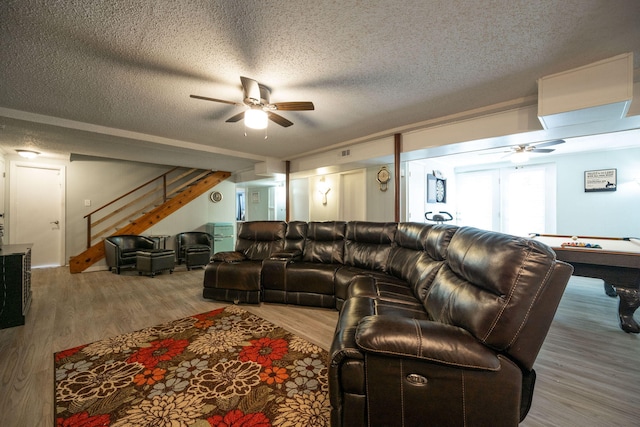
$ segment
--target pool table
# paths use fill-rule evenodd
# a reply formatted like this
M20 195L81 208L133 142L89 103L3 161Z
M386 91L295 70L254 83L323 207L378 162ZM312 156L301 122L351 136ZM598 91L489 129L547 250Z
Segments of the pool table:
M617 294L619 298L619 319L622 330L631 333L640 333L640 326L634 319L634 313L640 305L640 238L629 237L617 238L544 234L531 234L531 238L546 244L555 251L558 259L571 264L574 268L574 275L602 279L605 283L605 287L613 286L615 293L607 292L611 297Z

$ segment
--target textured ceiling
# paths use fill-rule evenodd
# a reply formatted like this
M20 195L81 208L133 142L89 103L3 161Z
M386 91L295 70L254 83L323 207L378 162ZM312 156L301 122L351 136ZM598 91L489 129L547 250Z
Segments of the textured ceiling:
M285 159L336 144L442 116L536 94L536 79L626 52L634 52L634 70L640 67L640 2L633 0L565 0L529 1L511 0L325 1L237 0L210 1L110 0L3 0L0 4L0 124L0 146L7 150L31 147L56 155L81 154L230 170L243 169L267 156ZM242 111L239 107L188 98L193 94L241 102L240 75L256 79L271 88L271 101L313 101L316 111L280 113L295 125L284 129L271 122L266 142L260 131L247 134L242 123L224 123L227 118Z

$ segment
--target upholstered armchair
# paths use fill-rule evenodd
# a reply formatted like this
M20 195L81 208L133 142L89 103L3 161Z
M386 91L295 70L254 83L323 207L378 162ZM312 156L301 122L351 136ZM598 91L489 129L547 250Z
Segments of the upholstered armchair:
M138 250L156 249L156 242L152 239L144 236L136 235L119 235L105 238L104 243L106 261L110 271L115 269L115 273L120 274L121 267L135 267L136 263L136 254Z
M186 263L187 269L190 269L195 266L204 266L209 262L213 249L214 238L209 233L203 232L197 232L185 232L181 233L176 236L176 251L177 259L179 264Z

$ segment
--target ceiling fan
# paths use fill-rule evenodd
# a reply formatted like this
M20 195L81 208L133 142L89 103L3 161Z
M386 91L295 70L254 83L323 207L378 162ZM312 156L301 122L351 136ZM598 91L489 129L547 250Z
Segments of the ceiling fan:
M262 129L266 128L269 119L281 126L286 127L293 125L291 121L275 113L275 111L305 111L314 110L314 106L312 102L283 102L271 103L270 98L270 89L262 84L258 83L256 80L240 76L244 98L242 103L195 95L190 95L191 98L223 103L238 106L246 106L248 109L227 119L226 122L237 122L244 118L246 126L255 129Z
M502 151L509 154L503 157L510 157L513 163L519 163L527 161L530 153L550 153L556 150L555 149L549 148L543 148L562 144L566 142L562 139L558 139L538 144L523 144L510 147L508 151ZM491 154L490 152L485 154Z

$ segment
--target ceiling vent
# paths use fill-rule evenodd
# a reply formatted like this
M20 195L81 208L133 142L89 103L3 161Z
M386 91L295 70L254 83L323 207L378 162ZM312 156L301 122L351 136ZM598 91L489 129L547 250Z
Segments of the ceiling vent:
M624 118L628 112L633 96L633 53L627 53L571 70L543 77L538 80L538 117L544 128L548 129L572 125Z

